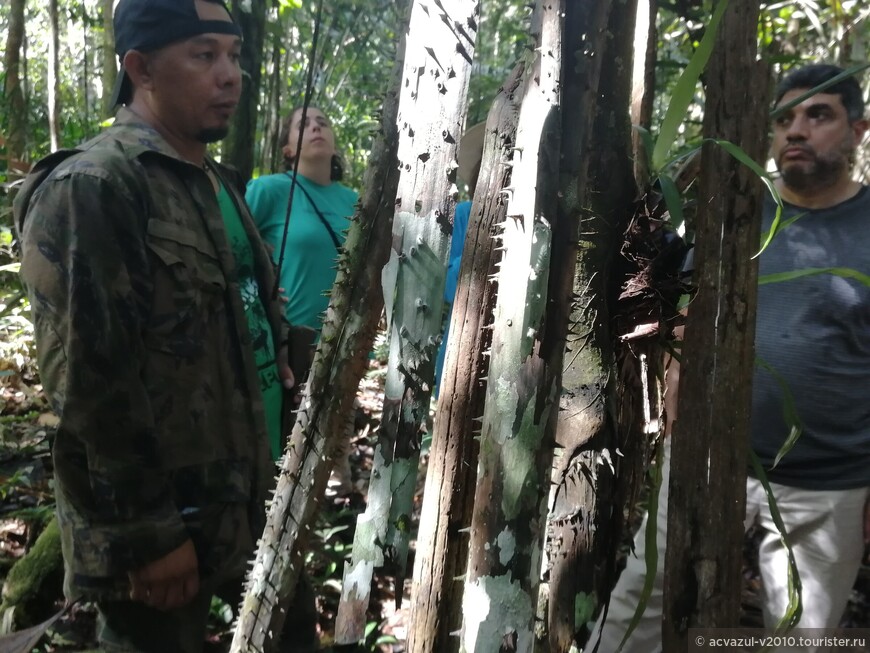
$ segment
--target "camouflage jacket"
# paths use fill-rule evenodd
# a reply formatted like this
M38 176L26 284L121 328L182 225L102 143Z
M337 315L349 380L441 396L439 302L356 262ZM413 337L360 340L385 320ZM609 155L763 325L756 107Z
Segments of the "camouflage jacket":
M124 598L128 593L127 573L161 557L191 537L197 549L201 577L223 579L242 572L265 522L264 499L274 476L254 359L233 261L213 187L204 170L181 159L158 133L122 108L113 127L73 151L55 153L37 164L15 201L15 220L22 246L21 274L31 300L41 377L48 399L61 420L53 447L58 514L66 566L65 589L69 597ZM237 205L254 249L260 294L269 311L277 346L287 337L279 306L270 298L274 277L272 265L229 170L212 163Z

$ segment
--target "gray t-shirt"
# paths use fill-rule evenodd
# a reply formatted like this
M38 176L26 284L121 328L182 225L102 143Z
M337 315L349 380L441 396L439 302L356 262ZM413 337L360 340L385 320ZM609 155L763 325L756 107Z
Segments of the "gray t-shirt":
M838 490L870 486L870 289L858 281L827 273L759 286L756 334L756 355L785 378L795 399L796 411L803 423L803 431L797 443L773 471L769 469L789 430L783 416L783 392L772 374L758 366L753 380L752 443L773 482L807 489ZM864 186L858 195L834 207L822 210L808 210L786 204L783 220L803 212L802 217L779 233L760 258L760 275L812 268L848 267L870 276L870 190ZM764 211L764 231L770 227L776 207L768 198Z

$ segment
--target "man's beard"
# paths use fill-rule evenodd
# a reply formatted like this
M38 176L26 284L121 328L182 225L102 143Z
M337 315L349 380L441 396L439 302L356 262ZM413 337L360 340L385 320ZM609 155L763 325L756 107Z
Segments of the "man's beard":
M807 150L813 156L809 165L805 162L794 164L784 168L780 163L779 167L784 184L793 190L804 191L829 187L837 182L848 168L849 162L848 153L841 150L834 151L826 157L819 156L816 152Z
M222 140L228 135L229 129L228 127L216 127L214 128L206 128L201 130L196 136L197 141L204 144L208 144Z

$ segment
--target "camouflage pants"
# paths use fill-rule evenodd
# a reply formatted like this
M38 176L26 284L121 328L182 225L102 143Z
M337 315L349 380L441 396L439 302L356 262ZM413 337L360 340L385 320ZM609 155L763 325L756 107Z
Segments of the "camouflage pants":
M98 602L99 617L97 633L101 651L108 653L201 653L203 649L212 591L203 591L189 604L176 610L160 611L138 602L125 601ZM277 649L278 653L309 653L318 650L318 640L315 629L317 617L313 590L307 577L304 573L298 584L295 598L288 612L282 630L282 639ZM240 602L241 581L237 581L218 588L214 593L236 610Z
M211 597L209 592L201 592L189 604L175 610L161 611L133 601L110 601L97 603L99 612L97 634L101 650L107 653L152 652L164 651L168 653L202 653Z

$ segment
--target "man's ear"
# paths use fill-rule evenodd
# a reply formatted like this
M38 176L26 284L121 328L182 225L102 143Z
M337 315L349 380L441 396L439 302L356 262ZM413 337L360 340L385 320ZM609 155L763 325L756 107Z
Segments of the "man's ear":
M149 90L153 90L153 59L146 54L136 50L130 50L125 55L123 61L124 68L129 76L134 88L142 88Z

